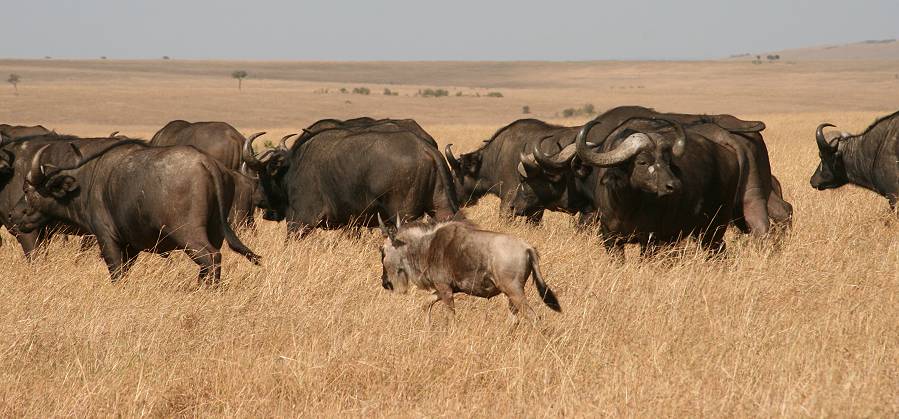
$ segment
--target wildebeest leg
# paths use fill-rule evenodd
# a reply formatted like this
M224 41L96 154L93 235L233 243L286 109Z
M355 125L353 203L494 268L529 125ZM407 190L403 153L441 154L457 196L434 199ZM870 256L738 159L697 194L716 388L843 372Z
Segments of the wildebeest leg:
M427 302L423 307L423 308L427 313L427 317L429 325L431 322L431 312L433 307L437 302L441 301L441 297L435 292L432 296L434 298Z
M514 327L518 325L522 316L532 318L536 313L529 305L527 302L523 287L524 281L528 278L525 276L523 280L515 280L507 285L498 281L497 282L497 286L507 297L509 301L509 310L515 317Z
M455 309L454 305L453 292L450 286L445 284L435 284L437 298L442 301L447 305L454 317L455 315Z

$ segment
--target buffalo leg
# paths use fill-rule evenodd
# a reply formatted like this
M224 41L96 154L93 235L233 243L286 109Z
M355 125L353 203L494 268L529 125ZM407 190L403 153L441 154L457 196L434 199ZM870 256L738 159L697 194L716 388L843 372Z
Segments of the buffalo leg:
M530 224L535 225L539 225L541 222L544 214L544 210L538 210L528 215L527 216L527 222Z
M207 284L217 285L220 279L221 273L221 253L208 244L202 245L190 245L186 246L185 250L188 255L200 268L198 276L198 283L202 285Z
M111 282L116 283L126 274L127 270L130 265L126 265L125 260L125 253L122 246L110 238L98 236L98 241L102 257L107 265L110 275Z
M306 236L311 230L311 227L303 223L292 221L287 221L287 238L290 239L299 240Z

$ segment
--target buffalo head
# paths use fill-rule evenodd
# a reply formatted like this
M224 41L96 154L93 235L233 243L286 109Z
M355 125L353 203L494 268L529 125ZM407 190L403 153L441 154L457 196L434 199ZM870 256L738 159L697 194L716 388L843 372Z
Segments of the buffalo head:
M839 141L846 135L835 132L824 133L824 128L835 126L828 123L823 123L818 126L816 130L816 140L819 151L820 162L810 181L812 187L819 190L837 188L844 185L849 181L839 148Z
M610 145L603 151L597 151L590 147L586 141L587 136L592 128L601 122L597 120L589 121L580 131L574 144L578 158L585 164L601 168L616 168L618 179L603 179L602 182L625 181L632 188L661 197L678 192L682 186L672 162L673 157L679 157L684 152L686 137L683 128L677 122L663 119L642 117L629 119L609 131L603 142ZM641 121L649 123L648 129L640 131L629 128L630 124ZM663 128L659 127L659 123L673 127L674 137L673 141Z
M477 190L479 186L479 176L482 163L483 148L472 152L463 154L456 158L452 151L452 144L448 144L445 148L445 152L446 158L452 170L460 200L470 204L476 204L481 194Z
M257 173L262 191L263 197L258 198L259 207L265 210L263 218L272 221L282 221L285 217L288 201L286 192L281 181L289 166L290 162L289 158L290 152L286 145L286 141L297 134L291 134L284 137L276 148L272 148L257 157L253 149L253 141L266 133L262 132L251 135L244 143L242 154L242 159L247 168Z
M553 156L545 156L537 146L531 153L520 153L518 166L519 184L512 203L514 215L524 216L543 209L548 209L566 212L576 212L579 205L572 196L571 185L572 180L584 178L591 173L591 167L583 164L576 156L574 145L572 143Z
M80 160L72 167L62 168L43 163L42 158L45 152L51 145L49 144L42 146L33 156L23 186L24 195L15 206L9 215L9 219L17 232L28 233L44 225L50 218L48 214L57 212L73 198L80 193L80 184L73 176L63 173L63 171L79 167L84 159L77 147L70 143L75 156Z

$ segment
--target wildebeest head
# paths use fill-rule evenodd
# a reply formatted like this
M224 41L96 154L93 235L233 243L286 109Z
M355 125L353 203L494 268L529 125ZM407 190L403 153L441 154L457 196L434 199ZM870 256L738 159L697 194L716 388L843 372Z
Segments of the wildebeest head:
M475 204L479 198L479 194L475 193L479 183L479 177L482 161L483 148L477 150L469 153L461 154L457 159L452 152L452 144L448 144L445 148L445 154L448 162L451 168L457 185L460 198L470 204Z
M602 168L618 168L623 173L630 187L661 197L678 192L682 185L672 164L672 158L681 156L684 151L686 139L685 132L679 123L665 119L647 118L631 118L610 131L610 135L605 138L604 143L611 141L604 151L596 151L587 144L586 139L591 129L601 121L595 120L588 122L579 133L575 142L576 154L584 164ZM636 130L628 127L631 123L640 121L649 123L649 129ZM670 126L671 130L659 127L659 123ZM667 131L672 131L675 137L672 141ZM603 182L613 181L604 177Z
M382 288L401 293L408 293L410 280L409 276L412 272L408 253L409 249L409 245L403 240L397 237L400 235L406 236L405 231L400 232L401 222L397 217L397 228L386 227L379 213L377 216L380 228L385 238L384 242L381 247L382 273Z
M291 134L283 137L277 147L267 150L260 156L256 156L252 145L254 140L266 132L261 132L252 135L245 141L242 153L242 159L246 166L257 173L264 198L259 199L259 207L265 209L264 219L272 221L282 221L285 217L288 204L288 198L281 181L290 164L289 157L290 153L285 141L298 134Z
M821 190L840 187L847 183L848 179L846 171L839 148L839 141L846 135L835 132L824 133L824 128L835 126L826 122L818 126L816 130L816 140L819 151L820 162L810 181L812 187L816 189Z
M24 182L23 189L24 195L15 206L9 216L11 222L17 232L28 233L44 225L50 218L48 214L56 212L80 192L80 186L77 180L72 176L63 172L81 165L84 160L80 150L72 144L68 143L78 161L74 166L63 168L44 163L42 157L51 144L44 145L34 154Z

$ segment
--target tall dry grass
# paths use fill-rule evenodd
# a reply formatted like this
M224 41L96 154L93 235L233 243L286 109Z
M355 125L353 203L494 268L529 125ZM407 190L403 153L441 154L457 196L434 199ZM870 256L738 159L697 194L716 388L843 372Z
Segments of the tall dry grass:
M196 267L182 254L168 260L144 254L123 283L111 286L96 249L79 255L76 241L52 242L47 256L30 265L6 232L0 254L4 269L0 281L0 416L439 416L461 414L467 416L896 416L899 412L899 223L880 196L850 188L818 193L807 185L817 160L811 132L819 121L829 119L847 129L862 129L878 112L830 112L769 114L755 113L769 124L766 133L774 168L795 208L794 230L778 244L758 243L731 233L726 257L710 260L690 244L644 261L630 248L626 263L616 264L601 250L598 236L575 233L571 217L551 213L539 228L497 218L495 198L469 209L467 215L485 227L521 236L540 249L546 280L559 296L564 312L558 315L543 307L529 284L528 296L543 320L512 330L504 299L459 298L454 319L438 304L431 325L421 309L424 294L394 295L380 288L379 234L368 233L359 238L337 232L316 232L302 241L285 242L285 226L262 221L257 231L240 234L265 260L258 268L225 250L224 286L215 290L196 287ZM503 123L425 125L442 143L455 142L459 151L473 148ZM128 121L124 111L111 117L117 130Z

